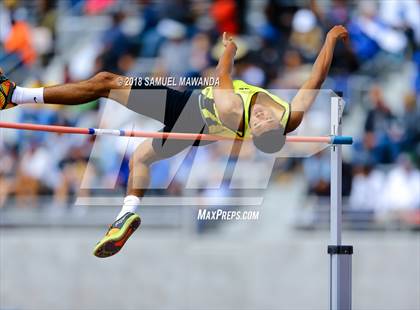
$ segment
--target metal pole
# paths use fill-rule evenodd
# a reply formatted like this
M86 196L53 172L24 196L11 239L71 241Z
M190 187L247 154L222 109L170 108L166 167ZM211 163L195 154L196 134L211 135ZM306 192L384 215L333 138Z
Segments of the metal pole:
M330 214L330 244L328 247L328 252L330 256L330 310L350 310L352 298L351 293L351 256L353 252L352 246L346 246L342 245L342 145L331 145L331 176L330 195L331 199ZM344 106L343 98L337 97L331 97L331 136L341 135L341 116Z

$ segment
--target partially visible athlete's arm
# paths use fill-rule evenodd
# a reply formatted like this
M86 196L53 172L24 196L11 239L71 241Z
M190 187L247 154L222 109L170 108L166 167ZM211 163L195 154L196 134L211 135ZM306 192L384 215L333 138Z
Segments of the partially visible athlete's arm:
M235 43L232 38L233 37L228 36L226 32L224 32L223 35L222 41L225 48L219 60L216 70L218 74L222 74L230 77L232 73L234 60L234 57L236 53L237 47ZM230 79L230 83L232 82Z
M238 127L242 118L243 110L241 100L234 92L233 87L233 83L231 75L233 69L234 57L236 53L237 47L231 38L225 33L223 33L223 44L225 48L219 60L216 70L216 76L220 83L214 87L214 95L215 103L219 116L224 124L233 129Z
M320 88L324 82L328 74L333 57L334 48L338 40L342 39L343 41L347 42L348 38L348 33L345 27L341 26L334 26L328 33L324 44L312 68L311 74L308 80L304 83L291 103L291 117L285 132L290 132L296 129L300 124L303 118L304 113L310 108L316 97Z

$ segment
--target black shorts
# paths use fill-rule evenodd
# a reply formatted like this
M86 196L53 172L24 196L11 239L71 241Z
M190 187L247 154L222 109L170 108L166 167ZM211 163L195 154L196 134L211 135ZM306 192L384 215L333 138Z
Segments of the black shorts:
M193 133L197 134L202 133L208 134L208 129L201 115L198 101L199 99L200 90L188 91L178 91L167 87L159 86L132 86L127 106L130 110L162 122L164 126L160 131L167 132ZM165 158L172 156L191 146L200 146L212 143L212 141L158 139L154 137L152 144L155 152L159 155Z

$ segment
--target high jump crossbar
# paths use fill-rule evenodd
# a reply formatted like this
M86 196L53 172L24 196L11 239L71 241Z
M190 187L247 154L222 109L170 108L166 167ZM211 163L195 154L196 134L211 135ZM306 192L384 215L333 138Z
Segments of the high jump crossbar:
M352 144L352 137L340 135L342 131L341 124L341 117L344 107L344 103L343 99L337 96L331 98L331 125L330 136L286 136L286 142L318 142L330 144L331 155L330 206L330 244L328 247L328 253L330 257L329 298L329 304L330 310L350 310L352 299L352 266L351 257L354 248L350 245L342 245L342 145L348 144ZM0 122L0 128L4 128L72 134L99 135L105 135L131 137L156 138L187 140L204 140L208 141L231 140L235 138L204 134L177 133L106 129L69 127L65 126L45 125L5 122Z
M133 137L154 138L183 140L200 140L209 141L230 140L234 140L234 137L230 137L206 134L183 133L167 132L155 132L131 130L109 129L89 128L85 128L50 125L44 125L24 123L0 122L0 128L4 128L24 130L38 131L59 133L72 134L97 135L105 135L114 136ZM333 135L329 136L286 136L286 142L304 142L336 144L352 144L352 137L337 135Z

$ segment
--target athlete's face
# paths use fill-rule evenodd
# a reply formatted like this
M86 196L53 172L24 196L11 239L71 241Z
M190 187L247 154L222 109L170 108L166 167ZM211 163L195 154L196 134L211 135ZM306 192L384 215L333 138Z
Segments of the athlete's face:
M250 121L250 125L251 131L253 136L259 136L264 133L269 131L277 129L280 127L279 122L273 110L266 106L256 103L252 108L251 112Z

